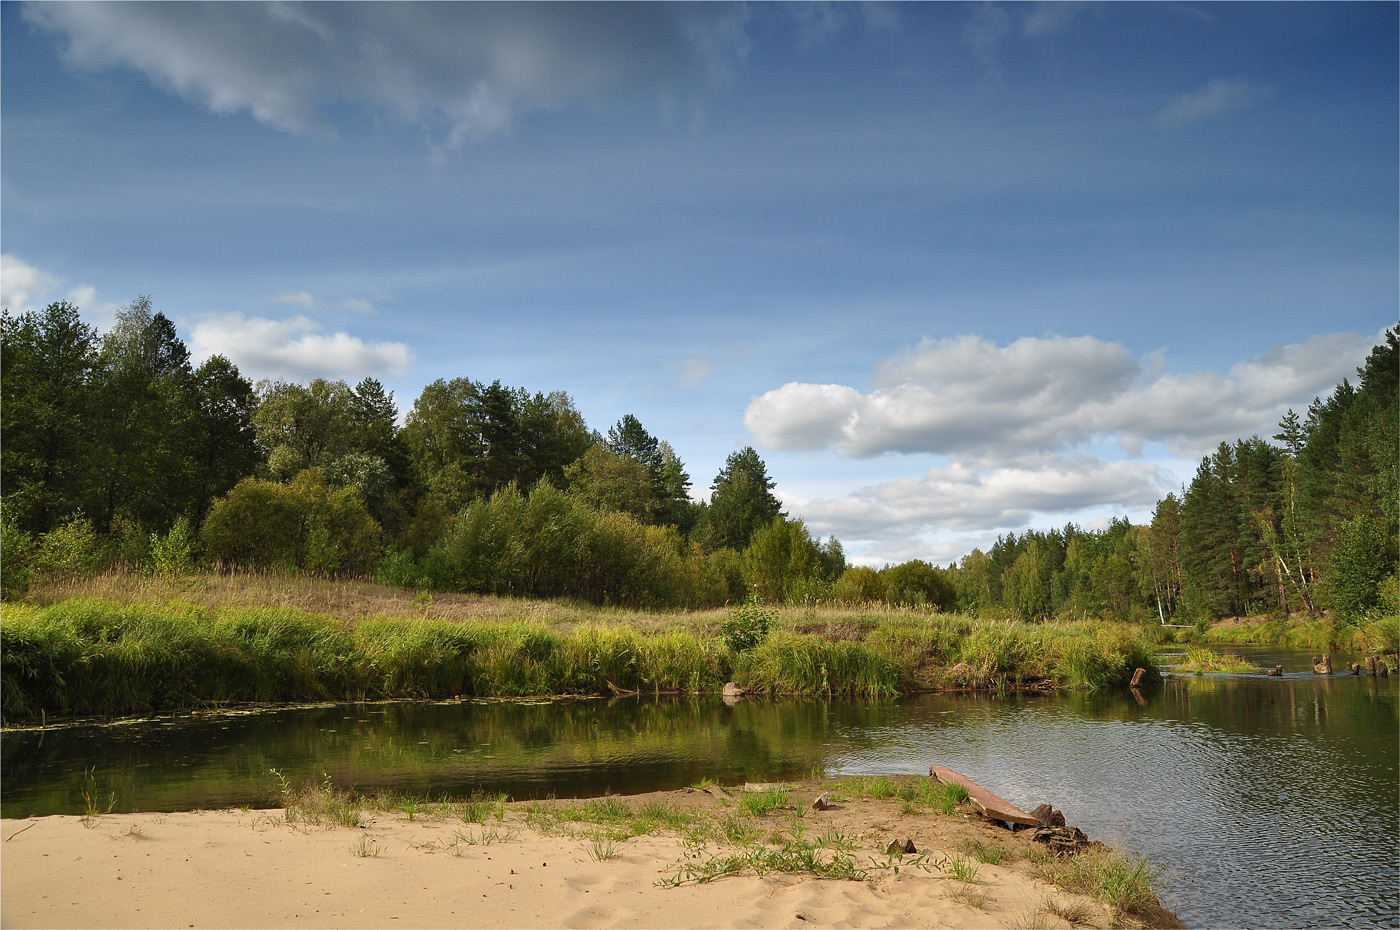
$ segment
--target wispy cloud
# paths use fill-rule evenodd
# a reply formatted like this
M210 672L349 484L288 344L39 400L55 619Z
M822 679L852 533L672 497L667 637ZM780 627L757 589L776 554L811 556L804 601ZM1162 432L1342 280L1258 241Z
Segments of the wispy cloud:
M26 5L23 13L30 23L64 38L66 60L82 68L130 67L164 88L219 115L246 111L264 125L291 132L335 134L323 108L343 102L437 128L437 151L510 130L518 114L631 95L647 96L655 103L683 107L705 98L724 83L749 46L743 30L746 8L731 4L324 4L318 3L122 4L76 3Z
M194 325L190 341L192 354L197 362L219 353L235 362L244 373L254 378L282 378L304 380L317 377L336 378L359 378L367 375L398 376L405 373L415 358L409 346L399 342L366 342L345 332L322 333L322 325L302 315L280 320L231 313L206 317Z
M305 309L315 309L319 306L313 295L306 291L281 292L268 298L270 302L286 304L301 307Z
M703 384L713 375L715 369L710 357L701 355L690 357L667 363L666 367L678 371L676 384L681 387L694 387Z
M1269 100L1275 94L1272 87L1240 78L1232 79L1214 79L1199 90L1179 95L1167 103L1156 115L1156 121L1162 128L1176 128L1221 118L1237 113Z

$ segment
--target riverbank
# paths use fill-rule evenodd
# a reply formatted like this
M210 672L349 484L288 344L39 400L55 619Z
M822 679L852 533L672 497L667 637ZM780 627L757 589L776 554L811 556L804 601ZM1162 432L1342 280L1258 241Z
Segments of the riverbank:
M4 821L3 916L5 926L526 927L808 927L812 926L1035 927L1182 926L1152 898L1146 864L1100 848L1066 861L1050 858L1023 832L1014 834L981 820L949 800L930 778L848 779L726 789L709 786L623 798L515 803L483 798L455 804L388 798L362 803L322 785L288 792L286 809L55 817ZM908 837L918 852L891 856L886 846ZM809 809L819 793L832 801L828 810Z
M6 604L0 615L0 660L3 664L3 718L6 725L67 716L163 713L230 704L640 693L718 693L730 681L758 694L874 697L937 690L1004 691L1126 687L1136 667L1157 679L1153 641L1143 628L1108 622L1022 624L925 611L854 608L788 608L778 612L771 630L751 648L736 648L720 634L726 611L663 615L579 610L565 623L569 608L556 606L550 619L533 619L536 603L477 597L443 618L427 596L413 614L331 616L290 606L195 603L154 589L127 599L69 598L48 603Z

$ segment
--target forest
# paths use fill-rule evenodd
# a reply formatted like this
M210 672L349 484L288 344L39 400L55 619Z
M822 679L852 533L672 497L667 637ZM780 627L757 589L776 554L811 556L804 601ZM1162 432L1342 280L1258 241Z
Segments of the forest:
M1356 374L1300 415L1290 409L1273 436L1225 443L1204 459L1188 485L1159 502L1149 526L1117 520L1101 531L1074 526L1012 533L948 566L915 560L878 569L848 565L839 540L814 538L802 521L784 513L763 459L749 446L729 456L700 502L691 498L692 479L674 449L629 414L603 432L590 427L565 391L545 393L460 377L427 384L399 424L395 399L377 380L250 383L230 360L217 355L196 366L170 320L142 297L119 311L110 332L98 333L66 302L0 320L0 578L5 598L19 598L38 580L116 569L170 575L198 569L368 578L409 588L666 608L718 606L754 598L770 603L882 603L1031 621L1086 618L1182 624L1233 616L1329 615L1342 624L1400 611L1396 566L1400 518L1400 326L1389 330Z

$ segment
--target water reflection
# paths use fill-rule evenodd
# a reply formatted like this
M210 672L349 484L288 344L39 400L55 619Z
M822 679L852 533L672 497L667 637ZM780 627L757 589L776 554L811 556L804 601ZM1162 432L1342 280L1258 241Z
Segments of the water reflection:
M932 695L874 702L744 701L730 708L717 699L584 700L542 703L401 703L321 707L4 734L0 808L5 816L82 811L85 776L121 810L163 810L270 804L276 788L272 767L297 780L330 775L337 785L462 797L476 790L507 792L517 798L624 793L676 787L709 778L728 783L805 777L813 773L926 773L931 762L955 768L1026 808L1048 800L1088 833L1171 863L1173 883L1163 898L1191 926L1392 926L1400 924L1397 775L1400 740L1396 684L1343 674L1327 679L1309 675L1180 677L1146 693L1142 704L1125 695L984 696Z

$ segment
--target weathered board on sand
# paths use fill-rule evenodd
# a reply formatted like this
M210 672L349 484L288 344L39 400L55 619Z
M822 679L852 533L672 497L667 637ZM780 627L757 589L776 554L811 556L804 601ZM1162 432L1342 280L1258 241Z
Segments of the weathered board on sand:
M930 774L942 783L960 785L968 791L970 801L981 813L990 818L1027 826L1037 826L1037 821L1033 816L1015 805L990 792L955 771L935 765L930 767Z

